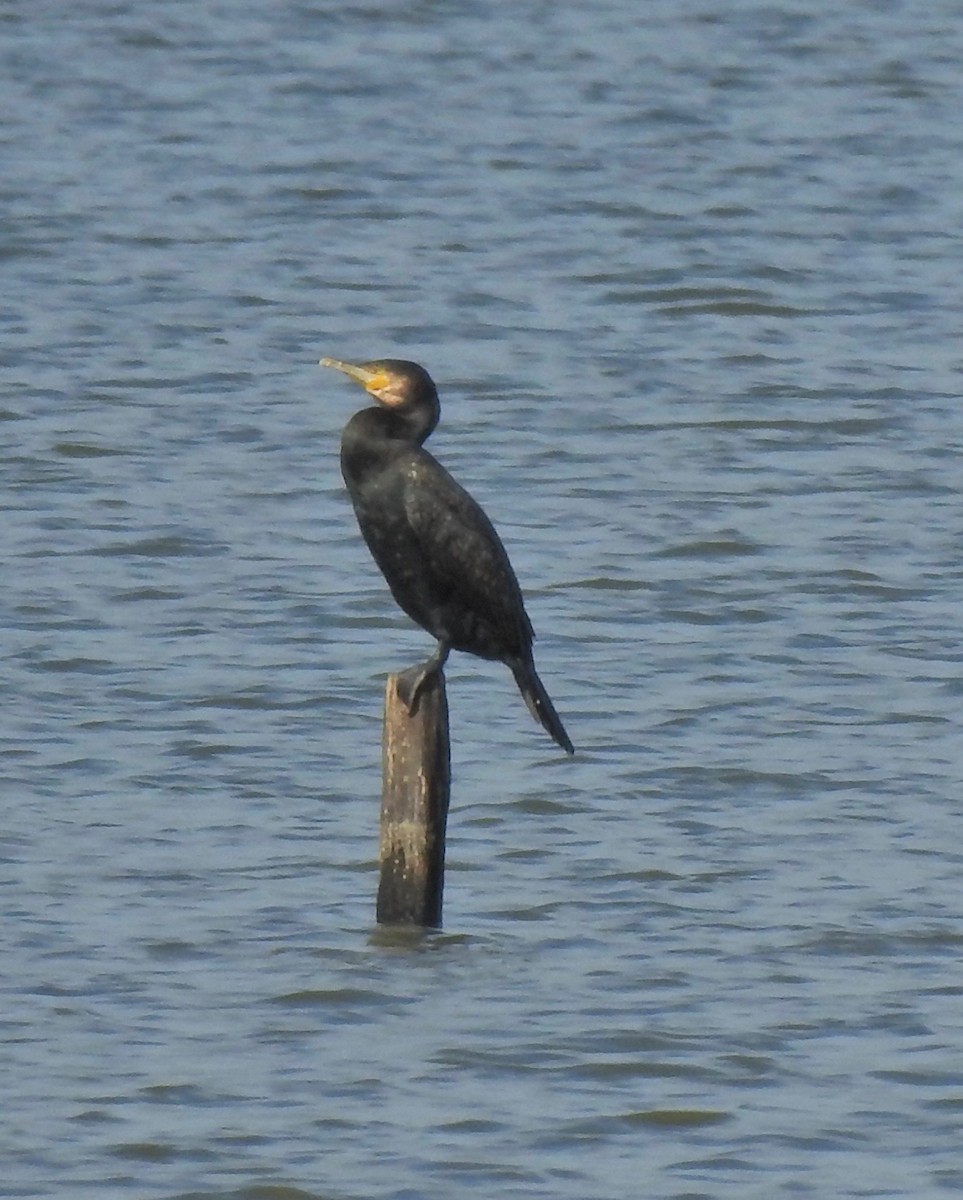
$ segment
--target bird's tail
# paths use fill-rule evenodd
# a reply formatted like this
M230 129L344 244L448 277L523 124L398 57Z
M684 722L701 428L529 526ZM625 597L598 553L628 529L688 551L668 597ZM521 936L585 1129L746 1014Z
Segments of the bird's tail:
M531 713L557 743L561 747L570 755L574 754L574 747L565 730L563 724L534 668L532 661L519 661L509 664L521 693Z

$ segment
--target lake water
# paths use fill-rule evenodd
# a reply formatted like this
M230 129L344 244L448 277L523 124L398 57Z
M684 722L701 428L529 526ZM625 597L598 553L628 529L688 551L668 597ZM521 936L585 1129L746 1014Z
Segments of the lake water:
M0 923L0 1196L82 1200L439 1200L466 1195L569 1200L939 1197L963 1191L963 782L961 608L963 17L958 3L551 2L255 3L251 0L37 0L0 16L2 587ZM419 939L374 926L382 680L430 648L392 603L361 542L338 475L338 432L363 395L315 364L320 355L421 360L440 384L444 417L430 446L486 506L511 551L538 634L538 666L580 752L570 762L530 719L505 668L454 655L448 673L454 776L444 932Z

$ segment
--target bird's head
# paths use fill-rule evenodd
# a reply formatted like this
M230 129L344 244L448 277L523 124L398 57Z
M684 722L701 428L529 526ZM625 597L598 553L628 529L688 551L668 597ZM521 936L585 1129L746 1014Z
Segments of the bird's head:
M410 361L390 359L376 360L356 365L328 357L320 359L320 365L339 370L358 382L380 404L390 409L403 410L437 405L437 390L430 376L420 365Z

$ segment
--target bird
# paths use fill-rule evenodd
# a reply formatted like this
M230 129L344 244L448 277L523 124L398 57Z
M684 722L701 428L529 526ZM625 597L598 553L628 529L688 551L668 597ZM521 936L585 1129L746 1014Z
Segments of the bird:
M435 383L423 367L411 361L389 358L354 364L325 356L319 365L340 371L362 386L375 403L353 414L342 431L340 454L342 474L363 536L399 607L437 640L437 648L427 661L400 676L399 691L410 712L416 712L420 693L433 674L442 670L451 650L465 651L483 659L500 661L509 668L532 715L570 756L575 749L535 669L532 645L534 634L515 572L494 526L479 504L423 446L440 419L440 401Z

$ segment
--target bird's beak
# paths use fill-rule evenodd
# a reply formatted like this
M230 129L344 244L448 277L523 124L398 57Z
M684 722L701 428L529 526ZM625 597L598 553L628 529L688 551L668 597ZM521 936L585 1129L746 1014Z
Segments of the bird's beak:
M385 386L387 382L385 372L365 366L350 364L340 360L325 357L319 360L319 365L335 369L344 373L358 382L370 393L374 393Z
M356 366L334 358L324 357L319 362L320 366L333 368L342 372L353 378L365 387L374 373L361 366Z

